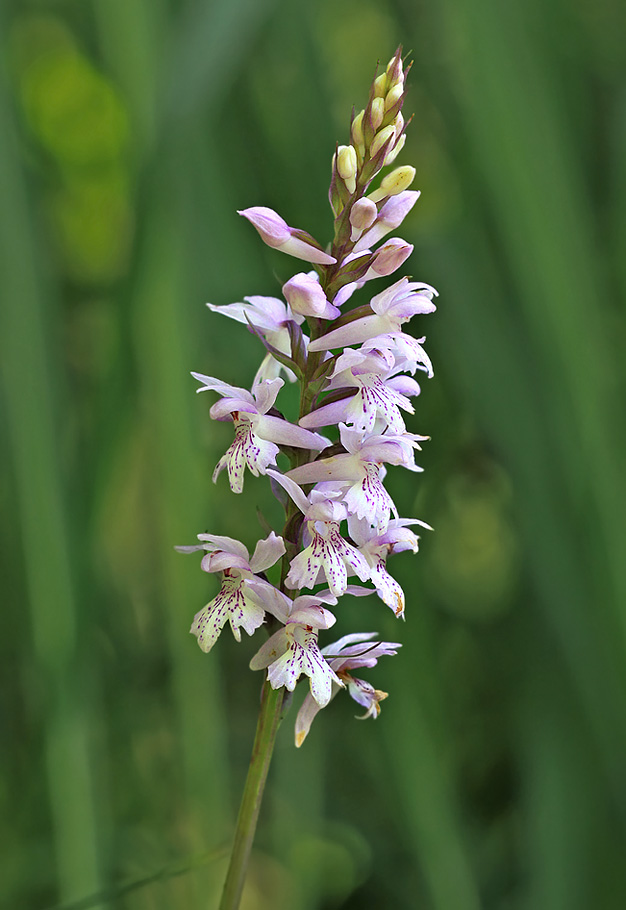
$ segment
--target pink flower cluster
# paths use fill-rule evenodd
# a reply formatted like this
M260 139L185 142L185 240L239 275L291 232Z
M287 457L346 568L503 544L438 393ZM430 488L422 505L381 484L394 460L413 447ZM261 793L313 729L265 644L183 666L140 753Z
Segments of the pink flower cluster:
M414 248L397 236L376 246L402 223L420 194L408 189L416 171L405 165L385 174L374 189L371 184L404 147L406 125L402 115L406 77L399 49L382 74L374 80L366 108L352 119L349 146L338 146L333 158L330 196L336 234L328 252L310 234L290 226L269 207L252 207L241 212L267 245L314 265L314 270L293 275L282 287L284 299L256 296L225 306L208 305L210 309L248 326L267 350L249 391L196 372L192 374L200 383L198 390L215 392L220 396L210 409L211 417L234 424L234 441L215 468L214 479L226 467L232 492L243 492L246 468L255 476L267 475L287 514L282 536L273 533L257 543L253 555L238 540L207 534L198 534L199 544L180 551L203 551L202 570L221 575L220 593L196 615L191 629L203 651L210 651L227 621L239 642L242 628L251 636L266 621L271 634L252 659L251 669L265 669L271 687L293 690L301 676L308 676L310 689L296 719L296 744L301 745L317 712L342 688L365 709L365 717L377 717L385 693L351 674L356 668L373 667L381 656L395 654L399 644L373 641L375 633L353 633L321 648L318 635L336 622L333 609L343 595L360 596L374 592L399 617L405 617L405 594L387 568L389 554L419 548L414 526L429 527L416 518L402 518L383 482L389 465L421 472L414 457L425 437L406 430L405 415L414 413L412 399L420 393L416 371L432 376L431 363L419 340L402 330L412 318L434 312L434 288L403 277L352 309L348 303L369 281L389 276L400 268ZM274 405L286 381L300 383L299 422L288 421ZM271 584L267 573L281 559L281 585ZM282 452L291 461L289 470L278 471L277 456Z

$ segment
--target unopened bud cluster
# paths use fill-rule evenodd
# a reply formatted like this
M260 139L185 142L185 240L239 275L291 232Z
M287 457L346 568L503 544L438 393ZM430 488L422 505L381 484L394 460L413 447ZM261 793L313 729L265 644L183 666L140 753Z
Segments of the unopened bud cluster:
M402 330L412 317L434 312L434 288L402 277L370 298L369 302L350 309L351 296L368 282L391 275L401 267L414 248L400 237L383 238L400 226L420 194L409 189L416 170L405 164L385 173L374 188L372 184L404 147L406 126L402 113L407 75L399 49L383 72L374 79L367 106L352 119L349 145L338 145L333 159L330 198L335 217L333 243L328 251L306 231L291 227L273 210L259 205L242 211L267 245L311 264L314 269L294 274L282 287L282 298L251 296L238 303L209 308L249 327L266 349L250 390L197 372L200 390L218 393L210 417L233 423L234 440L215 468L214 481L225 468L233 493L243 492L245 473L267 476L286 513L281 534L273 530L251 550L243 542L219 535L198 534L199 543L180 550L202 552L202 570L220 576L220 592L195 617L192 629L202 649L209 652L227 622L239 642L242 628L250 635L264 625L271 634L249 663L252 669L265 669L270 686L292 691L303 675L311 686L296 720L296 744L301 745L317 712L343 689L365 709L365 717L377 717L385 693L352 674L355 669L374 667L380 657L397 653L399 643L374 641L375 633L350 632L322 647L319 637L337 621L333 609L341 597L375 594L399 617L405 617L405 593L386 567L388 556L406 550L417 552L419 538L411 528L424 523L415 518L402 518L383 483L389 466L398 465L416 473L415 452L426 437L407 431L402 412L414 414L412 400L421 390L413 375L419 370L432 377L432 364L419 341ZM276 405L285 380L300 384L300 412L289 420ZM280 470L276 458L282 453L289 461L289 470Z
M353 117L350 132L351 145L339 145L333 160L333 174L330 190L330 201L336 216L340 216L348 201L359 201L371 181L383 168L393 163L406 143L405 124L402 112L408 68L404 71L401 57L397 53L389 63L385 71L374 79L367 106ZM385 186L381 186L370 198L377 203L386 197L407 190L415 176L414 168L406 166L387 176Z

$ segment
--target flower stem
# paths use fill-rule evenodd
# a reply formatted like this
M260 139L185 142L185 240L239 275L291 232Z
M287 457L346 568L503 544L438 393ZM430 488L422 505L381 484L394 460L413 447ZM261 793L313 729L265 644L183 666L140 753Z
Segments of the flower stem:
M281 716L285 691L284 688L273 690L265 679L261 696L261 705L249 769L244 788L230 860L219 910L237 910L241 898L266 780Z

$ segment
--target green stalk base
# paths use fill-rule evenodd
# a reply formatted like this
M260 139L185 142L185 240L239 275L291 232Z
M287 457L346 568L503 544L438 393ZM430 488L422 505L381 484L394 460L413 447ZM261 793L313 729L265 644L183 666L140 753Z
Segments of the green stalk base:
M250 764L244 788L229 865L219 910L235 910L239 907L268 771L280 722L285 692L284 688L273 690L266 679L263 686L260 710Z

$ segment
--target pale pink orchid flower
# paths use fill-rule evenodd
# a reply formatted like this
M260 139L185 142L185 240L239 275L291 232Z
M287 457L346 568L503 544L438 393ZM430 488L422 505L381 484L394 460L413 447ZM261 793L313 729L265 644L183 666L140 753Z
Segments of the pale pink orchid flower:
M418 282L411 282L406 276L370 300L370 304L372 312L365 316L349 321L310 343L309 351L323 351L345 346L359 344L379 335L401 331L401 326L409 321L414 315L432 313L436 308L431 298L438 293L429 285Z
M394 377L396 359L390 349L373 349L361 350L346 349L338 358L325 391L330 392L353 388L357 390L353 396L322 404L299 420L300 425L309 429L343 423L354 426L361 433L373 434L377 418L382 418L382 428L388 427L393 434L402 434L407 430L399 408L413 414L414 409L408 396L420 394L419 384L409 377Z
M340 423L340 440L347 452L298 466L284 475L297 484L316 483L330 481L346 483L346 490L343 499L349 513L361 519L366 517L376 528L386 528L392 511L397 518L398 511L382 482L381 470L384 464L400 465L412 471L422 471L414 462L414 449L420 449L419 442L429 438L407 433L397 435L385 434L363 438L363 434Z
M323 265L335 264L336 259L323 251L321 247L313 237L302 230L289 227L283 218L270 208L262 206L255 206L237 212L245 218L253 225L265 243L269 246L302 260Z
M349 671L361 667L374 667L381 656L394 656L402 644L389 642L371 642L377 633L352 633L323 648L321 653L347 689L351 697L360 705L366 708L366 713L357 719L376 718L380 713L380 701L387 697L387 693L373 688L370 683L352 676ZM295 745L300 747L309 733L312 723L322 706L307 694L297 715L295 727ZM339 684L332 685L331 699L341 690Z
M224 397L210 408L210 416L217 420L233 420L235 427L235 440L216 466L213 476L214 483L225 466L228 470L230 486L235 494L243 491L245 467L255 476L266 474L269 464L275 464L280 445L291 446L319 451L328 445L328 439L267 413L273 406L279 391L285 383L282 379L263 380L254 384L251 392L239 387L235 387L212 377L193 372L192 376L202 384L197 393L210 389Z
M258 573L264 571L274 565L285 552L283 539L272 532L266 539L258 541L252 557L243 543L230 537L206 534L198 534L201 544L175 547L179 552L186 553L205 551L200 567L207 573L222 573L222 584L218 595L196 614L190 631L197 637L200 648L205 652L209 652L217 640L226 622L229 622L236 641L241 641L241 627L250 635L264 622L264 611L246 584Z
M416 339L406 333L400 331L376 336L363 343L360 350L366 352L376 350L380 351L384 350L389 351L393 354L395 361L394 371L409 372L413 375L418 369L427 373L428 378L432 378L434 374L431 360L422 346L426 336Z
M431 531L433 529L426 523L417 519L392 519L383 533L378 533L371 528L367 520L361 520L349 515L348 524L350 535L371 566L370 580L374 585L378 595L384 603L392 609L398 618L404 618L405 606L405 595L397 580L390 575L386 567L386 560L389 554L410 550L414 553L418 552L419 538L409 527L416 524Z
M330 701L333 683L341 688L342 682L319 651L318 630L330 628L336 621L334 615L320 604L337 604L337 598L329 591L314 595L302 595L292 600L268 583L257 580L249 583L254 590L254 595L263 609L269 611L285 625L271 636L249 663L252 670L267 669L267 678L274 690L283 687L293 691L298 680L302 674L309 676L311 696L321 708Z
M322 572L330 590L335 596L341 596L347 589L348 565L361 581L368 581L370 568L364 556L340 535L339 525L347 516L346 506L336 500L342 493L312 490L308 497L292 478L268 468L267 473L284 488L303 514L306 522L306 539L309 544L291 560L290 569L285 582L287 587L292 589L311 588L317 584L318 578Z
M346 284L338 291L333 300L335 307L339 307L349 299L356 290L362 288L368 281L389 275L396 271L406 261L413 251L414 246L399 238L391 238L374 253L367 249L362 249L357 252L352 252L346 256L342 262L343 267L351 261L367 254L372 256L371 264L360 280Z

